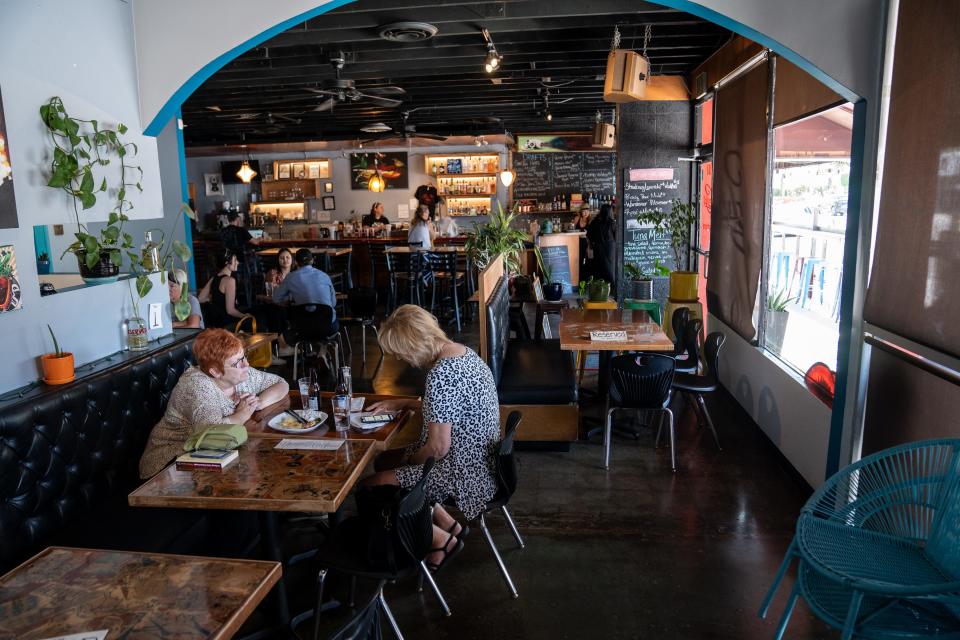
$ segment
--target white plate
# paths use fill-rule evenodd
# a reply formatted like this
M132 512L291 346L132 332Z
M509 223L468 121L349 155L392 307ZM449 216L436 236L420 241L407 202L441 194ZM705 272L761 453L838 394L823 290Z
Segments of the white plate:
M322 425L328 418L328 414L322 411L315 412L311 410L294 410L297 414L309 421L314 421L311 425L303 428L293 427L289 427L282 425L285 420L292 421L296 420L285 412L281 413L274 417L268 422L268 426L273 429L280 432L292 434L297 434L308 433L314 431Z
M367 424L362 422L362 417L373 415L381 414L384 412L361 412L361 413L350 414L350 423L352 427L360 431L372 431L380 428L390 423L391 421Z

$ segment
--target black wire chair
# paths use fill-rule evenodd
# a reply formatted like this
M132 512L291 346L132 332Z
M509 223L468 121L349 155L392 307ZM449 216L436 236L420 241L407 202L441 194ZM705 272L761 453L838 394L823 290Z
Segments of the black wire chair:
M298 364L300 360L305 358L307 346L316 344L333 345L334 349L334 372L339 372L339 364L344 350L342 338L339 330L333 328L334 316L334 309L328 305L316 304L314 305L297 305L289 307L288 314L290 329L285 335L285 340L294 347L293 380L298 380Z
M697 319L690 319L683 328L684 332L682 336L683 355L675 358L676 362L676 373L684 373L695 374L699 371L700 357L700 335L703 324L701 320Z
M676 360L666 355L656 354L628 354L615 357L611 360L611 385L609 395L609 407L606 414L604 433L604 467L609 470L612 444L612 418L615 411L623 409L648 412L661 412L667 414L671 454L671 470L676 471L674 416L669 407ZM660 432L658 428L656 443L659 444Z
M431 295L430 310L433 314L436 306L438 287L440 291L440 308L442 312L448 308L456 324L457 332L461 331L461 316L460 309L462 302L466 300L469 295L467 288L464 274L459 268L457 253L452 252L425 252L425 258L431 271ZM462 286L464 290L463 294L459 291Z
M411 251L407 253L386 253L388 269L393 293L393 305L390 310L403 303L404 299L411 304L421 306L423 286L430 281L430 268L423 251Z
M377 346L380 350L380 359L385 355L379 343L379 334L375 319L377 304L377 289L365 287L358 287L347 292L347 307L349 315L341 316L339 320L347 337L347 344L350 344L347 328L351 324L360 325L362 332L362 361L366 363L366 343L367 327L372 328L377 340Z

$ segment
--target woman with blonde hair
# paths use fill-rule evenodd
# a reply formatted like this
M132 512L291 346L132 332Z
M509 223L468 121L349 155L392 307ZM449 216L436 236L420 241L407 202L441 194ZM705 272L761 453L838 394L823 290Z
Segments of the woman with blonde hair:
M420 480L423 462L432 457L436 464L427 481L426 490L429 497L438 503L451 498L468 521L478 517L495 494L494 455L500 436L499 404L493 375L485 362L472 350L449 339L433 315L414 305L402 305L380 327L380 342L384 350L415 367L428 369L423 400L399 399L383 401L370 406L369 411L384 412L422 408L423 428L417 443L403 450L388 451L377 460L378 473L368 479L368 484L391 484L410 488ZM469 532L438 504L434 509L433 551L426 560L435 571L463 548L462 538Z

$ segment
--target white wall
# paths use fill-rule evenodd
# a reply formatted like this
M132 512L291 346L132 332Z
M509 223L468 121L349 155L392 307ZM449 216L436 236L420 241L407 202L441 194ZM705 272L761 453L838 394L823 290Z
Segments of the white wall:
M798 376L760 349L751 345L719 320L711 315L708 320L709 331L722 331L726 337L721 353L720 379L723 385L738 401L771 440L813 488L818 487L824 480L831 419L831 410L808 391Z
M383 202L387 218L392 222L405 222L397 218L397 204L408 204L418 186L427 183L436 185L436 181L425 172L424 155L458 153L466 154L483 153L499 153L502 167L506 161L506 150L504 146L491 144L481 147L472 146L419 147L408 152L409 176L409 189L388 189L381 193L351 189L349 154L357 152L369 152L370 149L351 149L333 152L281 153L255 153L250 156L260 161L261 168L265 170L275 160L313 158L331 158L331 179L321 179L321 183L329 181L334 183L334 191L330 194L335 197L336 208L331 220L348 220L352 209L360 215L366 215L375 201ZM246 185L224 185L225 195L209 197L205 195L203 173L219 173L221 162L225 160L239 160L239 156L187 157L188 180L197 186L196 207L200 216L219 208L219 203L228 199L234 207L239 202L244 211L248 210L247 199L252 187ZM497 180L497 197L504 207L508 206L509 191ZM486 218L463 217L455 219L461 227L471 228L473 222ZM406 147L385 147L377 147L377 151L407 151Z
M0 393L39 378L38 356L52 348L44 324L52 324L63 348L74 352L78 365L122 349L120 325L130 306L126 283L107 284L41 298L34 259L33 225L57 222L69 225L74 213L66 198L44 185L43 170L51 149L38 113L41 103L58 94L73 115L110 122L124 122L131 127L128 137L140 146L139 161L145 172L144 193L136 198L135 217L145 218L163 215L156 141L137 134L138 108L131 7L115 0L89 0L81 3L68 0L23 0L0 4L0 22L5 28L0 44L0 80L13 170L19 229L0 229L0 245L14 245L23 295L22 309L0 315L0 334L4 339L4 366L0 368ZM166 291L158 283L146 302L166 301ZM106 210L83 214L86 220L106 217Z

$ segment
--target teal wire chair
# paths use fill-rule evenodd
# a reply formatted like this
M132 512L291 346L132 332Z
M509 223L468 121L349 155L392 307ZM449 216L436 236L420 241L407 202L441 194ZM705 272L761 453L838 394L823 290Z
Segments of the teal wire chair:
M832 476L808 501L798 518L797 531L758 615L765 617L775 593L793 559L800 558L798 578L791 593L775 637L782 638L797 600L801 595L817 615L842 631L843 640L855 636L867 638L960 638L960 439L921 441L882 451L851 465Z

